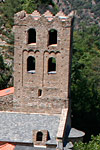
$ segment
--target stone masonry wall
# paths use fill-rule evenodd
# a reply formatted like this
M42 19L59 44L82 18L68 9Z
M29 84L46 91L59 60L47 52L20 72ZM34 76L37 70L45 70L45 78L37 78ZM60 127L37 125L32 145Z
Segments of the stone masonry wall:
M8 95L0 97L0 111L12 111L13 109L13 94L9 94L11 95Z
M63 13L59 13L55 16L54 16L49 12L47 12L41 16L36 10L32 14L28 15L24 11L15 15L15 40L14 63L14 85L15 89L14 96L14 107L16 111L27 111L36 112L57 113L61 113L62 108L68 108L69 100L69 91L70 87L69 82L70 77L69 74L70 71L71 41L72 17L66 17ZM27 58L30 56L34 56L36 60L36 69L34 74L31 74L27 72ZM51 29L53 29L57 30L57 44L55 45L48 45L49 31ZM48 59L53 56L56 60L56 73L54 74L49 74L48 71ZM36 30L36 43L28 44L28 30L32 28ZM42 95L40 97L38 94L39 89L43 90L42 91Z

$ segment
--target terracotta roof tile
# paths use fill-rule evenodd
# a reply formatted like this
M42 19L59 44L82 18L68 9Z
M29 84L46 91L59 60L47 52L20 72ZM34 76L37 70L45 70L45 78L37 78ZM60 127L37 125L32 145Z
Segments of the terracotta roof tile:
M14 150L15 147L16 146L8 143L5 144L0 146L0 150Z
M6 96L6 95L14 93L14 87L11 87L6 89L0 90L0 96Z

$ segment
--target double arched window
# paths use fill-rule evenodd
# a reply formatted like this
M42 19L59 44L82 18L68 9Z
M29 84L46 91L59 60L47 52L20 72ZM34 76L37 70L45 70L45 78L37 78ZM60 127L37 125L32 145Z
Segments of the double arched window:
M53 29L52 28L49 32L49 41L48 45L57 44L57 30Z
M57 30L53 29L52 28L49 32L49 36L48 45L58 44L57 43ZM28 31L28 44L36 43L36 30L34 28L30 28Z
M52 72L56 72L56 59L54 57L50 57L48 61L48 73Z
M28 44L35 43L36 43L36 30L32 28L28 30Z
M30 55L27 59L27 72L30 73L34 74L35 73L35 69L36 63L35 57L31 56ZM56 73L56 59L54 57L50 57L48 60L48 73ZM39 90L39 91L38 95L41 96L42 94L42 90Z
M36 141L42 141L43 137L43 134L40 130L38 133L37 131Z
M35 73L35 57L31 56L30 55L27 59L27 71L30 73Z

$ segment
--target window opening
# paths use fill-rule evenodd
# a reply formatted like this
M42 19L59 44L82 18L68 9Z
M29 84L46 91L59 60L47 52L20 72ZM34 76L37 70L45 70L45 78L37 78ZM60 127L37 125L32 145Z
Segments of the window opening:
M57 30L53 29L52 28L49 32L49 45L56 44L57 44Z
M40 88L38 91L38 96L41 96L42 94L42 90Z
M36 30L34 29L29 29L28 32L28 44L35 43L36 43Z
M37 134L36 141L42 141L43 135L43 133L39 131Z
M49 58L48 63L48 73L56 73L56 59L54 57L50 57L52 58Z
M29 56L27 60L27 69L28 73L35 73L35 58L33 56Z

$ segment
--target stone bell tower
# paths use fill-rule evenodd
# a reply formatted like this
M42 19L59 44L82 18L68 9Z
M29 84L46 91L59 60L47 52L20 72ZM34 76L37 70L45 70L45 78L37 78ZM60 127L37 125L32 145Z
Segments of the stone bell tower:
M37 113L49 113L54 114L61 113L62 109L69 108L70 106L70 99L69 101L70 93L70 77L71 55L72 36L73 20L73 14L71 13L67 16L62 12L58 12L54 17L51 12L47 11L42 15L37 11L35 11L31 14L27 14L24 10L15 15L15 40L14 63L14 85L15 89L14 96L14 106L15 110L20 111L30 112Z

